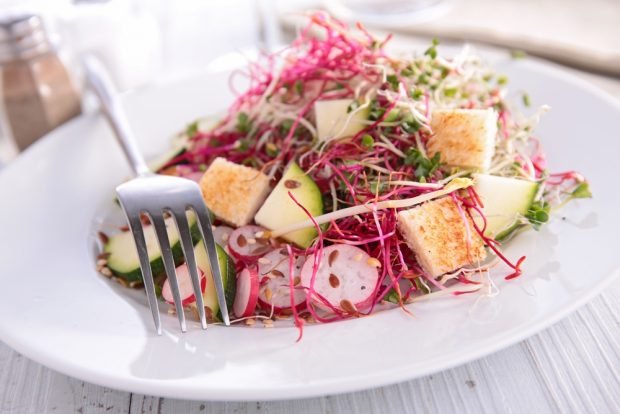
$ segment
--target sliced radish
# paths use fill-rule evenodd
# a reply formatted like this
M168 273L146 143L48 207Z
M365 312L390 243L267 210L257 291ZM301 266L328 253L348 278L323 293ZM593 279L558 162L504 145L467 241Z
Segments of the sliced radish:
M242 270L237 277L236 293L233 305L233 314L239 318L253 315L256 307L258 297L259 285L258 271L257 271L256 267L249 267Z
M230 253L228 246L228 242L231 234L234 230L233 228L226 226L222 225L220 226L216 226L213 230L213 235L216 243L223 247L226 252Z
M189 179L195 182L199 182L203 176L204 174L204 172L200 171L192 171L192 172L185 174L184 177L185 178Z
M195 302L196 299L194 294L192 282L188 267L184 264L176 268L176 272L180 295L182 300L182 305L185 306ZM174 304L174 300L170 284L168 279L166 279L162 289L162 295L165 301L171 304ZM204 294L206 287L206 279L203 274L198 268L199 279L200 278L201 290Z
M363 250L354 246L342 244L336 244L325 248L321 260L321 264L317 272L313 287L315 291L326 299L336 308L348 313L356 313L365 309L371 305L373 296L379 279L378 267L380 263L377 259L370 256ZM301 281L303 286L310 287L313 268L313 256L309 256L303 266L301 273ZM322 308L329 309L319 298L313 298L313 302Z
M258 299L259 304L265 311L270 312L273 306L275 313L286 313L291 311L290 282L289 273L289 256L286 249L277 249L258 259L258 268L260 284ZM305 305L305 301L306 295L304 289L294 289L294 304L297 310L301 310ZM299 284L301 280L300 274L305 258L300 256L295 259L293 280Z
M257 237L257 233L265 232L265 229L261 227L252 225L249 225L240 227L232 232L229 236L228 241L228 246L232 255L238 259L247 262L253 262L272 249L268 239L261 238Z

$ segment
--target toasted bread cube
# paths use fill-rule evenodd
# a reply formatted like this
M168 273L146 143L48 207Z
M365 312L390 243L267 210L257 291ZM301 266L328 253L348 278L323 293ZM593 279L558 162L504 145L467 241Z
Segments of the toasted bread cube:
M442 162L452 166L475 168L480 171L485 171L489 169L495 150L495 139L497 132L497 115L494 110L489 108L485 110L479 109L465 109L437 110L433 111L430 124L433 134L427 142L427 149L430 157L440 151Z
M206 205L217 217L226 222L237 227L245 225L250 222L270 191L269 178L261 172L252 168L230 162L223 158L216 158L208 168L199 182Z
M456 204L452 198L448 196L426 202L416 207L398 212L398 228L411 250L415 253L419 263L428 276L436 277L469 264L477 264L486 258L486 252L483 241L476 231L470 219L466 215L467 225L463 219Z

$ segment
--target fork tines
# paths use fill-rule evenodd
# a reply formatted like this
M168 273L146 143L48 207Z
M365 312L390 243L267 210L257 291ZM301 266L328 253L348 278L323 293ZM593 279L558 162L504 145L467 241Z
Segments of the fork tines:
M138 178L121 185L116 189L135 241L148 301L158 334L162 333L161 321L153 276L145 240L141 215L146 214L149 218L157 237L165 270L172 292L177 316L183 333L187 330L186 321L172 252L165 220L167 214L173 217L179 236L183 253L190 275L201 325L204 330L207 326L206 315L190 226L187 216L188 211L194 213L207 252L223 320L226 325L230 324L221 273L214 239L212 234L210 217L201 195L198 185L192 181L176 177L153 176Z

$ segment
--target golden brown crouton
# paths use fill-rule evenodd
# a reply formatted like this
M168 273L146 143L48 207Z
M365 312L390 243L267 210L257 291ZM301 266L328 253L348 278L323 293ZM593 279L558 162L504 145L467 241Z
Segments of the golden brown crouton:
M261 172L252 168L230 162L223 158L215 158L199 182L205 202L209 209L220 219L237 227L248 224L270 191L269 178Z
M453 110L434 110L431 119L431 127L433 134L429 139L426 146L430 157L439 151L441 155L441 161L449 165L464 167L472 167L484 172L489 169L495 148L495 139L497 132L497 114L491 109L484 110L478 109L457 109Z
M452 197L448 196L424 203L408 210L398 212L398 226L408 245L416 255L419 263L428 276L436 277L469 264L476 264L486 258L486 252L483 241L474 228L471 220L467 218L467 226L463 219Z

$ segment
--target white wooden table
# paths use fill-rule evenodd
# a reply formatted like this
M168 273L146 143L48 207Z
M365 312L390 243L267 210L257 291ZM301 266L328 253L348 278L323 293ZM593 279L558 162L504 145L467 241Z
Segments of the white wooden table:
M233 413L423 413L478 413L485 412L544 413L549 412L620 413L620 279L600 296L567 318L539 334L516 345L463 366L409 382L362 392L296 401L233 403L191 402L133 394L89 384L52 371L23 357L0 342L0 414L17 413ZM620 81L575 72L603 88L620 99ZM252 37L236 31L237 48ZM173 59L177 66L181 59Z

